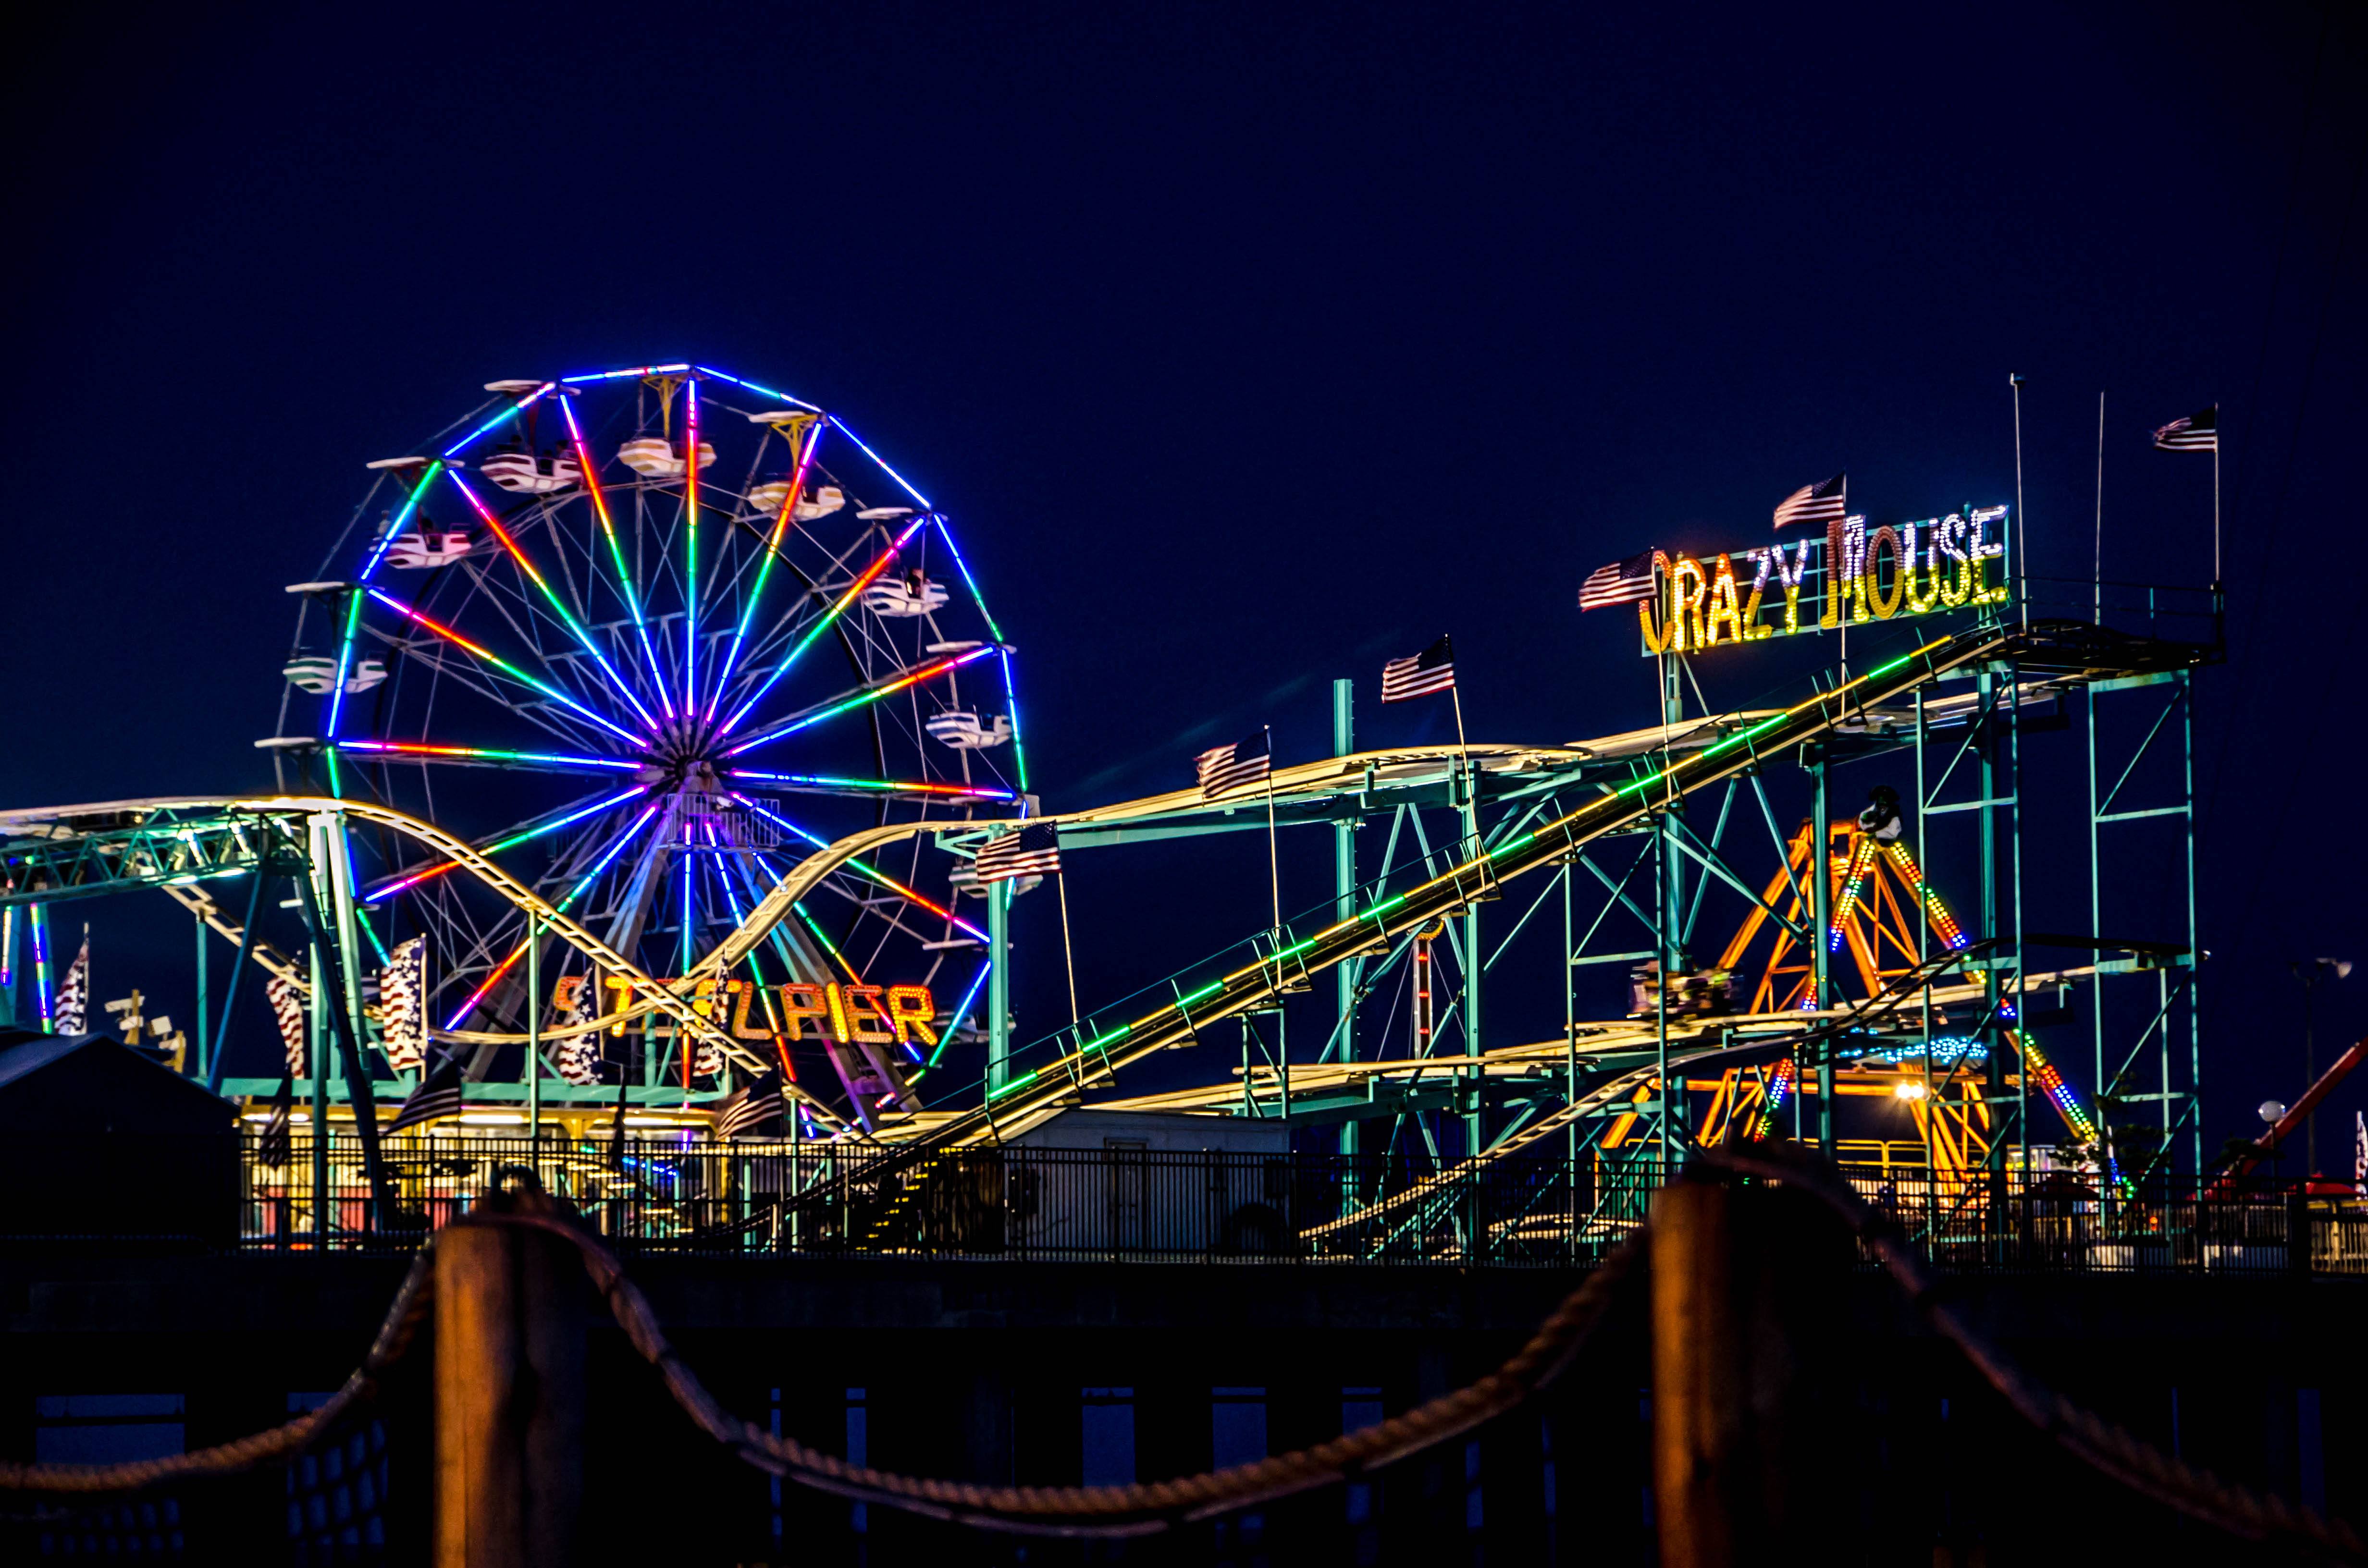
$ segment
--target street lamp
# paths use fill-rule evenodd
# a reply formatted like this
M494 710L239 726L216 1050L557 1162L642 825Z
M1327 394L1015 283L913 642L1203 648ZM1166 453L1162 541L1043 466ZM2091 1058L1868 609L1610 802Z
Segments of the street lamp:
M2257 1108L2257 1114L2265 1126L2272 1130L2287 1115L2288 1106L2274 1099L2267 1099ZM2272 1170L2272 1190L2274 1191L2280 1181L2279 1172L2282 1140L2271 1144Z
M2322 957L2310 960L2293 960L2289 967L2305 988L2305 1071L2304 1085L2305 1092L2317 1082L2315 1061L2314 1016L2315 991L2319 983L2329 977L2340 979L2347 977L2353 968L2351 960ZM2314 1108L2305 1118L2305 1179L2318 1172L2316 1150Z

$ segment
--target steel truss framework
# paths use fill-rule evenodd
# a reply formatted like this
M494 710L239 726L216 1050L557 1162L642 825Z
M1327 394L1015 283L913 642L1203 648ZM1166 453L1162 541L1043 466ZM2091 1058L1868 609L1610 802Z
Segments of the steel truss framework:
M1319 915L1259 934L1240 961L1190 970L1051 1039L1016 1045L1001 985L987 999L987 1063L973 1102L883 1121L875 1138L922 1153L1005 1142L1081 1101L1337 1122L1344 1153L1420 1145L1437 1176L1377 1199L1415 1217L1472 1170L1534 1150L1613 1172L1594 1187L1608 1201L1634 1201L1638 1162L1665 1172L1694 1141L1769 1130L1789 1109L1802 1133L1837 1149L1836 1103L1855 1088L1920 1082L1920 1165L1976 1194L2059 1140L2034 1128L2032 1092L2077 1107L2037 1040L2063 1019L2033 1003L2047 992L2128 976L2155 994L2143 1028L2123 1044L2102 1005L2091 1006L2099 1066L2150 1065L2162 1135L2144 1153L2147 1171L2168 1170L2198 1086L2193 895L2184 930L2128 941L2024 930L2020 886L2020 738L2083 692L2098 785L2091 790L2092 913L2101 913L2111 827L2143 815L2175 819L2192 890L2192 841L2184 767L2170 769L2172 801L2133 800L2169 739L2186 737L2194 671L2214 650L2071 622L1984 626L1939 639L1779 710L1688 715L1670 671L1668 721L1653 729L1571 747L1467 746L1354 753L1346 691L1336 697L1336 758L1276 770L1271 806L1278 825L1334 828L1336 892ZM165 882L226 933L242 932L189 881L303 861L292 827L274 842L256 825L381 812L355 801L133 802L6 818L8 901L18 906ZM1480 983L1525 931L1547 931L1560 904L1562 971L1651 960L1666 977L1690 970L1713 885L1748 901L1748 928L1722 957L1739 960L1755 932L1776 939L1756 984L1767 1008L1710 1017L1672 1012L1665 984L1647 1017L1583 1023L1568 981L1562 1039L1506 1044L1486 1031ZM591 1028L665 1010L686 1030L717 1029L689 999L743 960L825 880L886 846L928 839L963 856L986 835L972 826L893 822L846 836L793 865L686 976L643 973L461 840L376 818L429 846L629 983L630 1003ZM1930 865L1929 824L1969 813L1979 846L1962 946L1939 938L1920 872L1894 868L1838 913L1860 855L1854 827L1831 820L1829 773L1841 760L1905 753L1916 765L1913 867ZM1266 812L1181 792L1052 817L1064 853L1158 838L1264 828ZM1246 1043L1239 1078L1177 1094L1123 1096L1123 1069L1223 1023ZM1329 1037L1294 1063L1263 1017L1334 970ZM1394 1053L1405 1031L1372 1017L1386 988L1420 967L1431 995L1427 1057ZM313 853L308 880L323 889L324 973L354 974L359 940L338 904L334 855ZM1780 767L1806 772L1815 805L1806 831L1779 822L1765 781ZM2137 744L2114 750L2101 699L2126 690L2160 706ZM990 974L1008 974L1008 883L989 899ZM1356 828L1388 823L1380 875L1360 878ZM1782 869L1772 881L1740 846L1755 821ZM2089 949L2075 967L2032 971L2029 950ZM1527 893L1501 937L1483 924L1483 909ZM1577 1187L1540 1204L1587 1223ZM1833 973L1836 941L1851 952L1858 986ZM1968 1041L1945 1062L1933 1047L1944 1039ZM290 963L250 942L253 961ZM1862 1077L1878 1051L1888 1076Z

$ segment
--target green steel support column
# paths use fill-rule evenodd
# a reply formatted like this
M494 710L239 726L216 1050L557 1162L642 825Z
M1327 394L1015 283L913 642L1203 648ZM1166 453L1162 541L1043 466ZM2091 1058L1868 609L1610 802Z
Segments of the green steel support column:
M329 1135L326 1064L326 1018L330 1003L319 933L307 947L311 1002L306 1011L306 1040L310 1074L311 1190L315 1249L325 1248L329 1225Z
M526 1064L529 1143L538 1168L541 1112L541 1034L542 1011L540 950L542 930L539 916L529 914L527 931L526 978L527 1036Z
M205 1082L209 1091L219 1095L226 1060L226 1040L234 1014L235 1001L256 937L265 888L273 873L272 846L267 841L267 847L250 874L252 878L248 908L232 968L216 1034L211 1050Z
M1482 941L1480 903L1476 900L1465 907L1464 922L1462 1032L1465 1057L1477 1058L1482 1052ZM1462 854L1476 857L1484 853L1480 831L1476 772L1468 755L1463 756ZM1467 1069L1469 1108L1464 1116L1464 1147L1468 1156L1485 1148L1485 1119L1482 1070L1475 1064Z
M201 1079L206 1076L208 1066L207 1053L211 1043L208 930L203 915L193 915L195 937L196 996L195 1055L190 1059L190 1075ZM6 957L0 957L0 963L6 963Z
M1976 678L1976 712L1991 715L1992 733L1979 747L1980 805L1976 812L1979 828L1980 938L1992 941L2000 935L2001 917L1998 872L1997 805L1999 771L1993 704L1998 694L1995 671L1986 666ZM1985 1095L1995 1119L2005 1103L2005 1045L1998 1012L2004 999L1997 949L1987 949L1984 992L1986 1010L1981 1034L1986 1047ZM1990 1202L1987 1229L1995 1243L2003 1223L2006 1180L2003 1132L1993 1120L1993 1141L1986 1162Z
M1353 960L1335 967L1336 1002L1335 1038L1342 1062L1357 1061L1355 1030L1357 989L1362 965ZM1345 921L1354 917L1356 887L1355 824L1344 821L1334 824L1336 919ZM1333 747L1336 757L1353 754L1353 680L1342 679L1333 682ZM1351 1117L1341 1123L1338 1145L1343 1155L1359 1153L1360 1120Z
M1671 1117L1672 1086L1669 1074L1668 1013L1670 986L1675 969L1675 948L1668 936L1671 928L1669 912L1677 903L1670 895L1668 858L1656 852L1655 862L1656 886L1656 939L1659 982L1656 989L1656 1085L1660 1167L1656 1185L1669 1181L1676 1167ZM1663 846L1668 837L1667 811L1656 815L1654 831Z
M343 816L324 812L310 821L310 846L315 873L325 868L330 894L329 961L336 965L344 1006L330 1012L366 1176L371 1193L370 1215L392 1213L394 1197L381 1157L374 1094L361 1021L360 967L351 874ZM313 877L302 881L307 922L318 944L323 932L323 911Z
M2110 1215L2117 1196L2106 1176L2112 1167L2112 1127L2103 1104L2107 1089L2105 1075L2105 986L2102 973L2093 974L2089 987L2092 1019L2092 1073L2089 1083L2098 1108L2100 1195L2104 1212ZM2093 683L2085 689L2087 744L2090 911L2089 934L2099 934L2104 929L2101 904L2101 804L2099 795L2099 754L2098 692ZM2100 601L2096 617L2101 624L2101 605Z
M2186 1004L2190 1028L2190 1121L2192 1165L2200 1183L2203 1168L2203 1140L2201 1096L2201 1024L2200 986L2202 956L2196 892L2196 824L2194 809L2193 722L2194 687L2192 672L2182 672L2179 675L2182 717L2182 813L2189 975ZM2163 1025L2167 1039L2170 1022L2166 1016Z
M2023 920L2020 797L2020 665L2009 665L2008 756L2009 882L2015 993L2014 1007L2019 1040L2027 1039L2029 994L2023 981L2028 972L2023 946ZM2027 1184L2030 1178L2031 1073L2019 1052L2017 1064L2016 1108L2021 1178Z
M1820 1010L1831 1004L1830 946L1832 917L1829 775L1827 758L1820 746L1811 766L1813 787L1812 849L1807 869L1812 875L1811 891L1814 918L1813 965L1814 1004ZM1818 1149L1828 1159L1835 1155L1834 1081L1830 1045L1820 1047L1821 1057L1816 1067L1818 1107L1816 1118Z
M22 983L21 971L17 960L20 949L18 931L26 920L14 907L0 909L0 1027L14 1026L17 1018L17 994Z
M1002 1089L1009 1079L1010 1028L1009 994L1009 914L1014 883L1008 879L989 884L986 893L990 966L986 997L988 1049L986 1091L991 1094Z

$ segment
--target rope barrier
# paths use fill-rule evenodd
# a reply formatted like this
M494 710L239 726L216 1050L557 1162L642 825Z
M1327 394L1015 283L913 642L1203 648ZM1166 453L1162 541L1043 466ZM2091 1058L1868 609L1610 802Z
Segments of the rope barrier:
M1001 1487L873 1471L776 1435L726 1411L670 1345L647 1299L609 1248L562 1214L478 1210L454 1223L537 1230L573 1244L614 1319L694 1424L747 1464L810 1488L975 1528L1030 1535L1096 1538L1147 1535L1349 1480L1450 1440L1520 1406L1560 1376L1593 1334L1644 1258L1649 1222L1615 1247L1508 1361L1474 1382L1361 1431L1245 1465L1121 1487ZM1824 1165L1762 1146L1696 1151L1696 1165L1796 1186L1827 1205L1868 1247L1920 1312L2033 1427L2085 1464L2146 1496L2242 1539L2302 1549L2327 1561L2368 1564L2368 1550L2351 1529L2271 1494L2256 1494L2166 1454L2032 1379L1941 1300L1941 1281L1902 1229ZM374 1392L380 1377L407 1351L433 1300L433 1237L414 1263L365 1360L327 1403L277 1428L190 1454L106 1466L0 1463L0 1490L75 1494L126 1492L179 1479L228 1475L291 1456Z
M1871 1250L1919 1312L2028 1423L2074 1457L2135 1492L2240 1539L2303 1548L2328 1561L2368 1563L2368 1548L2350 1528L2271 1494L2258 1494L2183 1462L2046 1387L2019 1367L2002 1349L1976 1334L1941 1297L1942 1281L1895 1219L1870 1204L1828 1165L1765 1146L1696 1151L1698 1164L1796 1186L1831 1208Z

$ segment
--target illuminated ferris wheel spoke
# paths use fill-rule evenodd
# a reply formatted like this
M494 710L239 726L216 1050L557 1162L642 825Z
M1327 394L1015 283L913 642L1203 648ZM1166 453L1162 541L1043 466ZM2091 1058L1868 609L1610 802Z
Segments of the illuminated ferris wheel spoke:
M712 723L727 690L749 628L779 558L782 541L803 496L820 442L820 422L809 422L812 426L800 453L797 433L785 435L793 453L792 475L769 534L759 555L755 584L748 591L731 642L717 672L714 699L708 705L707 719Z
M847 866L984 941L986 934L954 914L951 908L939 903L871 865L860 857L849 857ZM744 795L736 794L733 797L749 811L819 849L829 846L827 840ZM756 852L759 860L771 872L772 861L760 851Z
M767 693L779 682L822 634L839 620L871 585L886 571L922 524L917 519L861 573L768 673L717 732L718 739L731 735Z
M524 770L565 773L598 772L634 773L644 766L637 760L523 752L410 742L387 742L349 739L334 743L336 750L453 766L503 767Z
M457 472L450 472L451 480L518 566L539 589L562 624L570 631L609 679L614 689L632 706L654 733L659 726L600 651L587 630L575 620L539 570L535 568L513 536Z
M686 379L686 460L684 470L685 597L687 608L685 629L684 710L687 714L698 707L699 682L697 655L701 607L699 573L699 487L701 454L697 377Z
M638 784L630 789L597 799L523 824L495 837L471 846L478 854L489 857L541 838L601 812L635 801L649 792L651 785ZM394 879L363 892L362 903L379 903L458 868L461 862L450 859L404 869Z
M372 586L369 595L418 626L469 653L511 678L634 745L646 749L649 740L617 724L552 686L540 680L454 630L425 615L383 590Z
M645 661L645 669L668 720L676 715L662 667L650 637L640 592L625 556L597 463L575 414L572 396L559 400L575 452L584 490L592 504L617 579L619 592L625 604Z
M737 756L758 746L772 744L834 717L873 704L905 689L994 653L992 646L981 645L955 654L945 655L882 685L860 691L779 722L723 752L724 756Z
M565 914L586 889L590 887L615 857L637 836L659 808L654 804L617 836L591 869L559 900L552 901L555 913ZM531 940L523 940L501 961L443 1026L447 1031L458 1028L489 992L525 954Z
M734 768L723 771L726 778L781 786L802 792L864 796L887 794L978 801L1007 802L1017 800L1013 791L991 787L962 784L863 779L828 776L797 775Z

